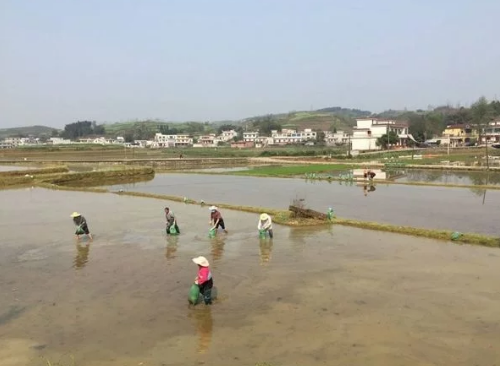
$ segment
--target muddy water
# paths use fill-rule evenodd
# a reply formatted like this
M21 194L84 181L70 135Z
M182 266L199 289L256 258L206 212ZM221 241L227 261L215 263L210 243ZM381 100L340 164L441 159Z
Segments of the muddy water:
M500 173L492 172L488 173L482 172L461 172L447 171L425 170L415 170L411 169L393 173L399 176L394 180L402 182L422 182L439 183L457 185L500 185Z
M192 199L225 203L276 208L286 208L295 197L304 198L307 205L311 208L325 212L330 205L340 217L436 229L445 229L499 235L497 222L500 215L500 191L488 191L485 196L482 190L473 191L462 188L429 187L377 184L372 188L359 185L339 182L311 181L299 179L268 178L183 174L158 174L150 182L115 186L110 188L170 195L186 196Z
M254 215L223 210L230 234L212 240L207 237L207 209L175 203L169 204L177 215L182 233L179 237L166 239L163 233L162 201L114 195L36 190L0 191L0 241L0 364L4 366L46 365L40 357L65 361L72 355L80 366L174 365L249 365L265 361L278 365L492 365L500 359L500 324L499 301L500 251L340 227L302 230L276 227L274 242L256 239ZM219 298L210 309L202 305L193 309L186 305L187 292L196 271L189 258L202 254L211 261ZM81 211L87 218L96 240L88 246L75 244L69 212Z

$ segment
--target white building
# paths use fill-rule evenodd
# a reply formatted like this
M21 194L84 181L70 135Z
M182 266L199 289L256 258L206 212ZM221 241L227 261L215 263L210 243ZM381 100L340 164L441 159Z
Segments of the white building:
M222 131L221 135L219 137L220 140L226 142L233 140L234 138L238 136L238 133L234 130L229 130L227 131Z
M481 136L481 143L495 144L500 142L500 121L493 121L495 122L490 122L487 127L483 128Z
M218 146L219 141L222 141L214 134L210 134L208 135L204 135L199 137L198 140L197 147L214 147Z
M72 143L70 139L65 139L56 137L52 137L47 140L47 144L55 145L70 144Z
M343 131L338 131L336 132L325 132L325 141L327 145L344 145L348 143L349 141L350 135Z
M351 138L352 150L359 151L378 150L382 148L377 145L377 139L382 136L387 134L392 131L396 133L398 137L398 141L396 144L392 144L389 146L406 146L409 138L408 131L408 124L404 122L399 122L391 120L372 118L356 119L357 125L353 130L353 134Z
M259 132L244 132L243 135L243 141L246 142L255 142L255 140L259 138Z
M305 142L310 141L315 141L317 137L317 133L309 129L305 129L304 131L300 132L290 129L283 129L280 133L276 130L271 131L271 135L273 139L273 144L281 145L292 144L296 144Z
M11 145L15 147L21 145L22 143L22 139L19 137L9 137L4 140L4 143L7 144Z
M165 135L160 133L155 133L154 141L151 146L158 148L163 148L183 146L193 146L193 138L186 134L169 135Z

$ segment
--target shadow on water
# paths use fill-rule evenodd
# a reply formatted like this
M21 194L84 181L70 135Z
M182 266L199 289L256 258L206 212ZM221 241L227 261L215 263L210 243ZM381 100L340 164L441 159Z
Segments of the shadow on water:
M88 262L89 258L90 248L90 244L83 244L77 243L76 246L76 255L73 262L73 267L77 270L84 268Z
M199 306L191 310L188 316L193 322L195 326L197 333L198 337L197 348L197 353L201 354L205 354L209 350L212 339L213 325L212 308L209 306Z

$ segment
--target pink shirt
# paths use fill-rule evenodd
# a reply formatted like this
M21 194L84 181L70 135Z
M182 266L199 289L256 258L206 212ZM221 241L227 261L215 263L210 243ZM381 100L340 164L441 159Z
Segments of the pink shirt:
M200 285L206 282L212 278L212 275L209 267L200 267L198 271L198 275L197 280L199 285Z

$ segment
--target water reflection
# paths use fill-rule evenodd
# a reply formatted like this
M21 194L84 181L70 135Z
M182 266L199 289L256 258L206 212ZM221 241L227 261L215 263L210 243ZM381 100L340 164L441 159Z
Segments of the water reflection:
M261 238L260 241L259 245L260 249L260 264L263 265L267 265L269 262L271 258L273 245L273 241L269 238L265 237L267 238Z
M440 170L411 170L403 171L405 170L396 171L392 170L387 172L389 178L402 182L419 182L436 183L462 185L500 185L500 173L486 172L463 172Z
M376 189L374 185L372 184L363 184L363 193L365 197L368 196L368 193L371 193L375 191Z
M213 327L213 320L211 310L213 309L209 306L199 306L191 311L188 316L190 318L194 321L198 336L197 353L202 354L206 353L210 346L212 337Z
M166 239L167 241L165 256L167 258L167 262L175 258L178 247L178 236L167 235Z
M222 258L224 250L225 243L225 239L226 239L225 235L216 235L216 236L210 239L212 260L214 264Z
M87 264L90 250L90 244L83 244L77 243L76 246L77 252L73 262L73 267L77 270L84 268Z

